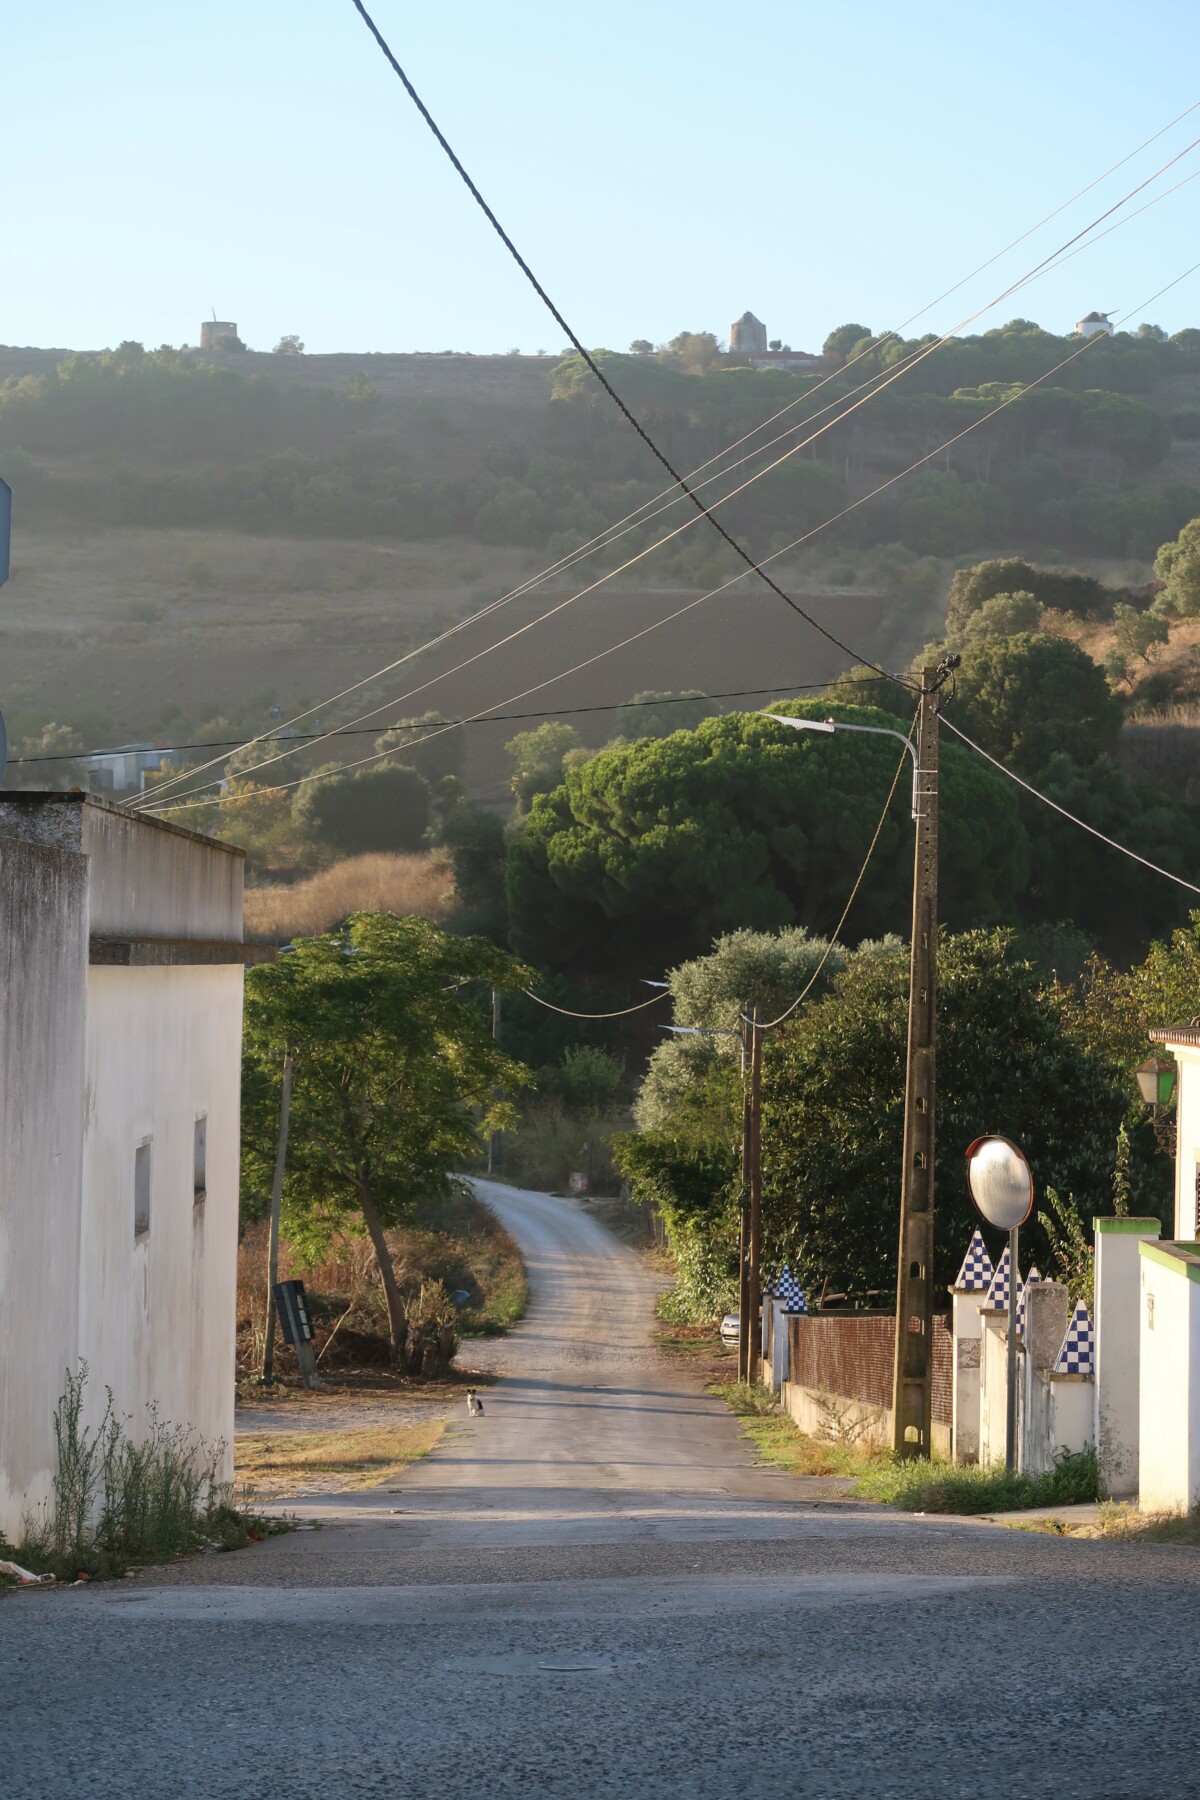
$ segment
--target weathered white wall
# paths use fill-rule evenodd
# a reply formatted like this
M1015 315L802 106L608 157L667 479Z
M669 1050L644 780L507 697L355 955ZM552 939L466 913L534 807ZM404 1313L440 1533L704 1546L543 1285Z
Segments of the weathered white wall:
M231 1470L233 1404L242 966L199 962L150 968L89 964L88 936L240 941L242 858L225 847L78 795L0 794L0 1532L20 1536L23 1514L47 1497L54 1463L53 1414L69 1369L88 1362L88 1417L99 1419L107 1386L139 1436L151 1401L162 1419L226 1444L224 1474ZM148 1234L134 1241L134 1156L141 1140L151 1139L151 1220ZM194 1198L194 1128L198 1115L206 1115L206 1189L201 1204Z
M78 1353L78 1285L83 1098L87 862L81 855L44 848L0 835L0 1534L19 1538L24 1511L34 1512L49 1497L55 1461L53 1415L68 1367L74 1368Z
M978 1461L980 1421L981 1306L984 1295L981 1291L955 1288L952 1292L952 1322L954 1345L951 1440L953 1460L957 1463L970 1464Z
M226 1440L231 1469L238 1192L238 1120L242 969L227 966L163 968L92 967L88 987L80 1342L91 1366L112 1387L117 1407L142 1426L152 1400L164 1419L188 1424L209 1441ZM134 1240L134 1160L136 1147L150 1138L151 1218L149 1234ZM194 1203L193 1126L201 1113L207 1117L207 1197ZM89 1408L97 1413L104 1396L94 1383Z
M893 1415L891 1409L810 1388L785 1380L781 1389L781 1403L802 1432L820 1439L891 1448L893 1439ZM949 1458L951 1446L951 1427L935 1419L932 1423L932 1447L935 1454Z
M1026 1285L1025 1294L1024 1340L1019 1354L1020 1396L1019 1410L1018 1469L1031 1475L1050 1471L1061 1448L1073 1447L1058 1443L1059 1428L1052 1373L1067 1327L1070 1309L1066 1287L1050 1281Z
M1139 1505L1146 1511L1188 1511L1200 1501L1200 1260L1181 1245L1144 1243L1140 1255L1140 1462Z
M1179 1071L1176 1096L1177 1152L1175 1167L1175 1217L1174 1236L1176 1241L1195 1241L1197 1237L1197 1172L1200 1167L1200 1048L1172 1041L1169 1047L1177 1062Z
M1006 1458L1007 1426L1007 1311L981 1311L979 1435L978 1459L982 1465L1003 1464Z
M1105 1497L1127 1497L1139 1491L1140 1319L1141 1302L1139 1244L1159 1237L1161 1226L1157 1219L1099 1218L1095 1220L1095 1430L1100 1494Z

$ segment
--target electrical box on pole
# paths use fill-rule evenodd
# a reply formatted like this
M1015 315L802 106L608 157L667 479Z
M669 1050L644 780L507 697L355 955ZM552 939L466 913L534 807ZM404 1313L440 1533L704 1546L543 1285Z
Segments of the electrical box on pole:
M943 672L929 667L923 671L918 726L916 772L916 829L902 1173L893 1394L893 1447L902 1457L930 1456L932 1439L934 1188L936 1040L938 821L938 691Z

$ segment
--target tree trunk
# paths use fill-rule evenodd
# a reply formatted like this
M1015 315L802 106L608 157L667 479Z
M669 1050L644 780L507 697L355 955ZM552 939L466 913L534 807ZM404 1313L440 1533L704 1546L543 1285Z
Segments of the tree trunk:
M383 1282L389 1317L392 1368L403 1368L407 1329L405 1311L381 1220L368 1184L362 1181L357 1187L361 1207Z

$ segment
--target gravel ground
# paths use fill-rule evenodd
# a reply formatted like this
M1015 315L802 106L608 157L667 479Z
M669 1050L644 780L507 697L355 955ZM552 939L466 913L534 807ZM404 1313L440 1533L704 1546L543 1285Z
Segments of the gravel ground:
M486 1347L500 1380L478 1421L461 1413L438 1449L394 1487L303 1508L322 1528L102 1588L11 1595L0 1602L0 1789L6 1797L233 1796L578 1797L955 1796L974 1792L1064 1800L1200 1794L1200 1776L1187 1734L1197 1657L1200 1553L1183 1547L1071 1541L949 1521L909 1519L827 1497L829 1486L754 1468L731 1417L648 1345L654 1281L575 1204L480 1184L526 1253L533 1287L529 1321L511 1338Z

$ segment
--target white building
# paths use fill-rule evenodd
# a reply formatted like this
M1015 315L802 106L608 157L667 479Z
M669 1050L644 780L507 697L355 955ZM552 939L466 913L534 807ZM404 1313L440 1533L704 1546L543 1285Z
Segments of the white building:
M1100 333L1111 337L1116 328L1106 313L1093 311L1075 324L1075 334L1087 339Z
M126 745L80 758L80 765L89 777L89 786L95 791L120 795L144 791L146 773L157 773L173 761L173 753L148 743Z
M136 1436L152 1402L163 1420L191 1427L212 1444L224 1439L226 1474L232 1466L241 1020L244 961L273 953L242 945L242 854L214 841L80 793L0 793L0 1534L19 1537L23 1516L49 1497L54 1464L53 1414L69 1371L87 1361L89 1422L98 1421L107 1386Z

